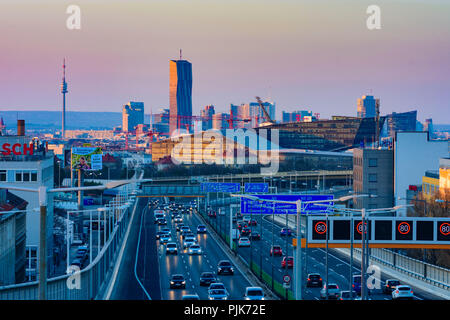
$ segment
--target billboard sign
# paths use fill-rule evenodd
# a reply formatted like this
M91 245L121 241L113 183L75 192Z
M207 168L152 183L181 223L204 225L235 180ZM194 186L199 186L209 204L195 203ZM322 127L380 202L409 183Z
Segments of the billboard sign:
M262 195L254 194L253 196L263 200L271 200L290 201L294 202L300 200L302 201L302 207L301 209L302 213L313 213L318 214L327 212L333 205L333 201L317 204L303 202L315 201L332 200L334 199L333 195ZM259 202L259 201L241 197L241 214L297 214L296 204L284 203L277 203L269 201L265 201Z
M227 183L211 182L207 182L205 183L201 183L201 191L204 192L229 192L231 193L240 191L240 184L238 183Z
M72 169L91 170L102 170L102 149L99 147L76 147L71 149L71 165Z
M245 192L248 193L264 193L268 192L269 188L269 187L268 183L245 183Z

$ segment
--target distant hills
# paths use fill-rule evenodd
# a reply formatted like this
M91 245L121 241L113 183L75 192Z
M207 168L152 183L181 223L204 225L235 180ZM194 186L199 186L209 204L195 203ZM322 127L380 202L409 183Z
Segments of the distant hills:
M17 123L17 119L21 119L25 120L26 128L31 129L57 129L61 128L62 115L60 111L0 111L0 117L3 117L7 129L15 130ZM97 130L112 129L117 126L121 126L122 122L122 114L119 112L74 112L70 111L66 113L66 126L67 130L82 129L90 129ZM150 115L145 115L144 123L150 123Z

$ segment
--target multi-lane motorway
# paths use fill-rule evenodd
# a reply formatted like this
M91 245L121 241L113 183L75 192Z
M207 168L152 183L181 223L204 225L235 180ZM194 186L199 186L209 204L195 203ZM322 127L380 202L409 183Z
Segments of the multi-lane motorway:
M154 214L155 206L149 205L148 199L140 197L134 217L130 225L130 230L117 275L114 279L113 289L109 299L141 299L164 300L180 300L184 295L195 294L202 300L208 300L208 286L200 286L200 275L204 272L216 272L219 260L233 260L222 243L211 230L213 225L224 234L229 234L230 219L228 215L218 215L206 218L208 232L204 234L196 234L197 226L205 223L196 211L182 214L183 223L190 228L202 250L201 255L189 255L187 249L183 249L183 240L176 228L176 224L170 214L166 214L167 225L155 224ZM237 254L248 263L252 262L260 267L277 282L281 284L283 276L287 274L293 279L293 269L281 268L282 257L270 255L270 249L273 244L281 246L284 255L293 256L292 236L280 236L280 229L285 226L279 219L272 220L272 215L251 217L256 220L256 226L250 226L252 230L261 234L261 240L251 240L251 247L237 247ZM335 250L330 249L328 253L328 273L329 283L336 283L341 290L349 290L350 267L348 257ZM229 294L229 299L242 300L246 287L253 286L242 271L234 264L235 275L218 275L218 281L223 283ZM307 249L307 273L320 273L325 284L326 276L326 251L322 249ZM166 254L166 246L156 239L156 233L164 228L169 228L172 239L177 244L178 254ZM185 289L170 289L170 277L175 274L182 274L186 282ZM440 299L439 297L415 287L411 284L415 299ZM305 300L320 300L320 288L306 288ZM383 293L378 288L371 292L370 298L378 300L390 300L391 296ZM354 261L352 274L360 273L360 265ZM381 270L381 283L390 278Z

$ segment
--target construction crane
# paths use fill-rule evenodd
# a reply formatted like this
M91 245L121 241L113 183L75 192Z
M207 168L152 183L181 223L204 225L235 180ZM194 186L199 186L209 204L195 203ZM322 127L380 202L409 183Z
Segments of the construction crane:
M261 124L260 126L264 126L274 124L275 122L271 119L260 98L261 97L256 96L256 99L262 111L263 111L264 117L266 121Z
M234 128L234 122L238 122L240 121L246 123L250 122L252 120L247 118L241 119L237 117L234 117L233 112L230 112L230 119L226 120L228 122L230 130Z

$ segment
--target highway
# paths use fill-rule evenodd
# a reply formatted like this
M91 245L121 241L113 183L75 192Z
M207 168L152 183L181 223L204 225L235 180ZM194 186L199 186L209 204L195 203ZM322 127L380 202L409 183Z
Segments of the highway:
M131 230L122 264L119 269L119 275L117 279L110 300L139 300L143 299L162 300L181 300L184 294L197 294L201 300L208 300L208 286L200 286L199 281L201 273L210 271L217 273L217 265L220 260L231 260L224 251L212 237L210 233L196 235L198 243L203 251L201 255L190 255L183 249L181 236L177 233L175 223L171 220L170 215L166 215L167 219L167 225L154 224L153 207L148 207L147 200L140 198L138 206L138 213L132 222ZM229 293L229 299L236 300L242 300L245 292L245 288L252 285L234 265L234 275L223 275L217 276L218 282L222 282ZM171 254L167 255L165 251L165 246L156 239L156 232L164 228L170 228L173 240L177 243L178 255ZM196 234L197 226L202 222L196 214L183 214L183 223L190 227L191 231ZM186 280L186 289L170 289L170 277L174 274L183 274Z
M288 274L293 280L293 269L286 269L281 266L282 257L274 256L270 256L270 250L272 243L281 246L283 251L283 255L293 256L292 236L280 236L280 230L287 225L279 222L285 219L277 219L272 224L272 215L252 215L251 218L257 220L257 226L248 226L262 235L260 240L253 240L250 247L237 247L237 253L249 264L251 260L259 266L262 264L263 270L275 280L279 283L283 283L283 275ZM350 266L350 258L334 249L329 249L328 254L328 271L329 283L335 283L339 285L340 290L349 290ZM326 249L321 249L309 248L307 251L307 273L320 273L324 283L326 282ZM229 234L229 214L223 215L216 214L216 218L208 217L209 222L227 234ZM414 292L414 299L419 300L442 300L442 298L430 292L422 290L414 286L414 283L408 283ZM305 288L305 299L310 300L316 300L320 299L320 288ZM381 289L373 289L370 295L370 299L377 300L391 300L391 295L384 294ZM352 274L361 274L361 266L359 262L353 261ZM381 285L385 280L392 279L381 270ZM229 208L223 208L224 212L229 212ZM295 290L292 286L291 290Z
M229 214L206 217L208 233L204 234L196 234L197 226L204 223L198 212L182 214L183 222L194 234L203 251L201 255L189 255L183 247L183 241L170 214L166 213L167 225L154 224L154 206L149 206L147 199L140 197L134 218L131 222L130 233L119 270L110 299L125 300L139 300L143 299L162 300L180 300L185 294L197 294L201 300L208 300L208 286L200 286L199 281L202 272L217 272L217 265L220 260L232 260L227 253L209 231L214 226L220 232L229 236ZM294 280L293 269L281 268L282 257L269 255L271 244L281 245L284 255L293 256L292 236L280 236L280 229L285 226L280 218L272 222L272 215L255 215L251 217L257 221L257 226L250 226L252 230L261 234L261 240L253 240L250 247L237 247L237 254L249 264L253 262L278 283L283 284L283 277L286 273ZM331 248L328 254L328 271L329 283L336 283L341 290L349 290L350 264L349 257ZM235 265L235 275L220 275L217 280L224 284L231 300L242 300L246 287L251 286L249 281ZM319 273L325 284L326 278L326 250L309 248L307 252L307 273ZM165 245L156 240L156 232L169 227L173 242L177 243L178 255L166 254ZM414 298L418 300L440 300L440 297L414 287L414 283L409 283L414 291ZM170 289L170 277L174 274L183 274L186 281L186 289ZM306 288L304 298L308 300L320 300L320 288ZM392 296L382 293L381 289L373 289L369 299L378 300L390 300ZM360 264L354 260L352 274L360 274ZM381 283L390 278L381 269Z

